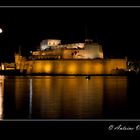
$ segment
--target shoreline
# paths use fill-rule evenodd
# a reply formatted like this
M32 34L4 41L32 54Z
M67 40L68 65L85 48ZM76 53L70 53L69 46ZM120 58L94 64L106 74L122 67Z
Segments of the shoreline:
M22 73L18 71L14 70L10 71L4 70L5 71L0 71L0 75L9 76L138 76L139 78L140 74L140 73L137 73L133 71L129 72L129 71L114 73L108 74L89 74L91 73L85 74L65 74L51 73L33 73L27 74L26 72L22 72Z
M25 73L19 74L7 74L9 73L5 74L1 74L0 72L0 75L7 76L126 76L131 77L129 76L134 77L139 77L140 75L140 74L40 74L42 73L38 74L23 74Z

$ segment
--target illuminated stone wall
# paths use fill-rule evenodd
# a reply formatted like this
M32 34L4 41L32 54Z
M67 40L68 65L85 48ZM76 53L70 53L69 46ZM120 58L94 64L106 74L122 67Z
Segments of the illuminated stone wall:
M121 69L127 69L126 64L126 59L108 59L104 61L104 72L107 74L113 73L112 72L113 69L118 69L116 68Z
M26 64L27 68L27 73L38 73L55 74L111 74L113 69L119 68L120 69L126 69L126 60L124 59L109 59L105 60L43 60L27 61L28 64Z
M53 39L45 39L47 40L42 40L40 44L40 48L41 50L45 50L46 49L51 47L49 46L56 46L60 44L61 44L61 40Z
M23 58L21 55L17 54L15 54L15 60L16 68L17 70L21 69L22 60Z
M33 51L32 54L32 58L36 59L40 59L55 58L55 59L59 57L63 58L64 59L90 59L103 58L103 53L102 46L97 43L90 42L89 44L88 42L82 43L77 43L60 45L61 41L60 40L56 40L50 39L48 40L43 40L40 44L40 50L38 51Z

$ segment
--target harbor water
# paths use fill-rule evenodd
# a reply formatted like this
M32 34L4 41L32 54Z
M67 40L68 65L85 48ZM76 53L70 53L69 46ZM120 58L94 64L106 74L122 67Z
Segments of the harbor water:
M91 76L89 79L84 76L6 76L8 77L1 76L0 83L0 120L11 119L140 119L140 112L139 108L140 104L140 87L139 89L140 78L136 77L118 76Z

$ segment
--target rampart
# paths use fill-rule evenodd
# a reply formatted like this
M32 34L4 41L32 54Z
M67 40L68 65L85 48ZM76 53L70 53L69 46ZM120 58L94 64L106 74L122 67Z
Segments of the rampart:
M20 69L21 72L26 71L26 73L30 74L34 73L37 74L41 73L50 74L72 74L76 75L81 74L100 74L112 74L113 70L120 70L118 69L126 70L126 59L99 59L89 60L91 59L84 60L86 59L78 60L74 60L59 59L55 60L31 60L21 61L21 63L18 63L17 68Z

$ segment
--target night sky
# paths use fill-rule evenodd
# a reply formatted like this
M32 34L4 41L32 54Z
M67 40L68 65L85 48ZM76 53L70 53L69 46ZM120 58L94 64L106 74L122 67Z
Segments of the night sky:
M36 50L42 40L48 38L61 39L63 44L64 43L84 42L85 36L86 38L85 27L87 30L87 37L93 39L94 42L97 42L103 46L103 50L104 52L105 58L125 58L126 55L130 58L140 59L139 51L140 43L140 8L0 8L0 27L4 30L2 34L0 34L0 62L7 61L9 62L14 60L14 52L17 52L20 45L23 56L27 54L32 50Z

